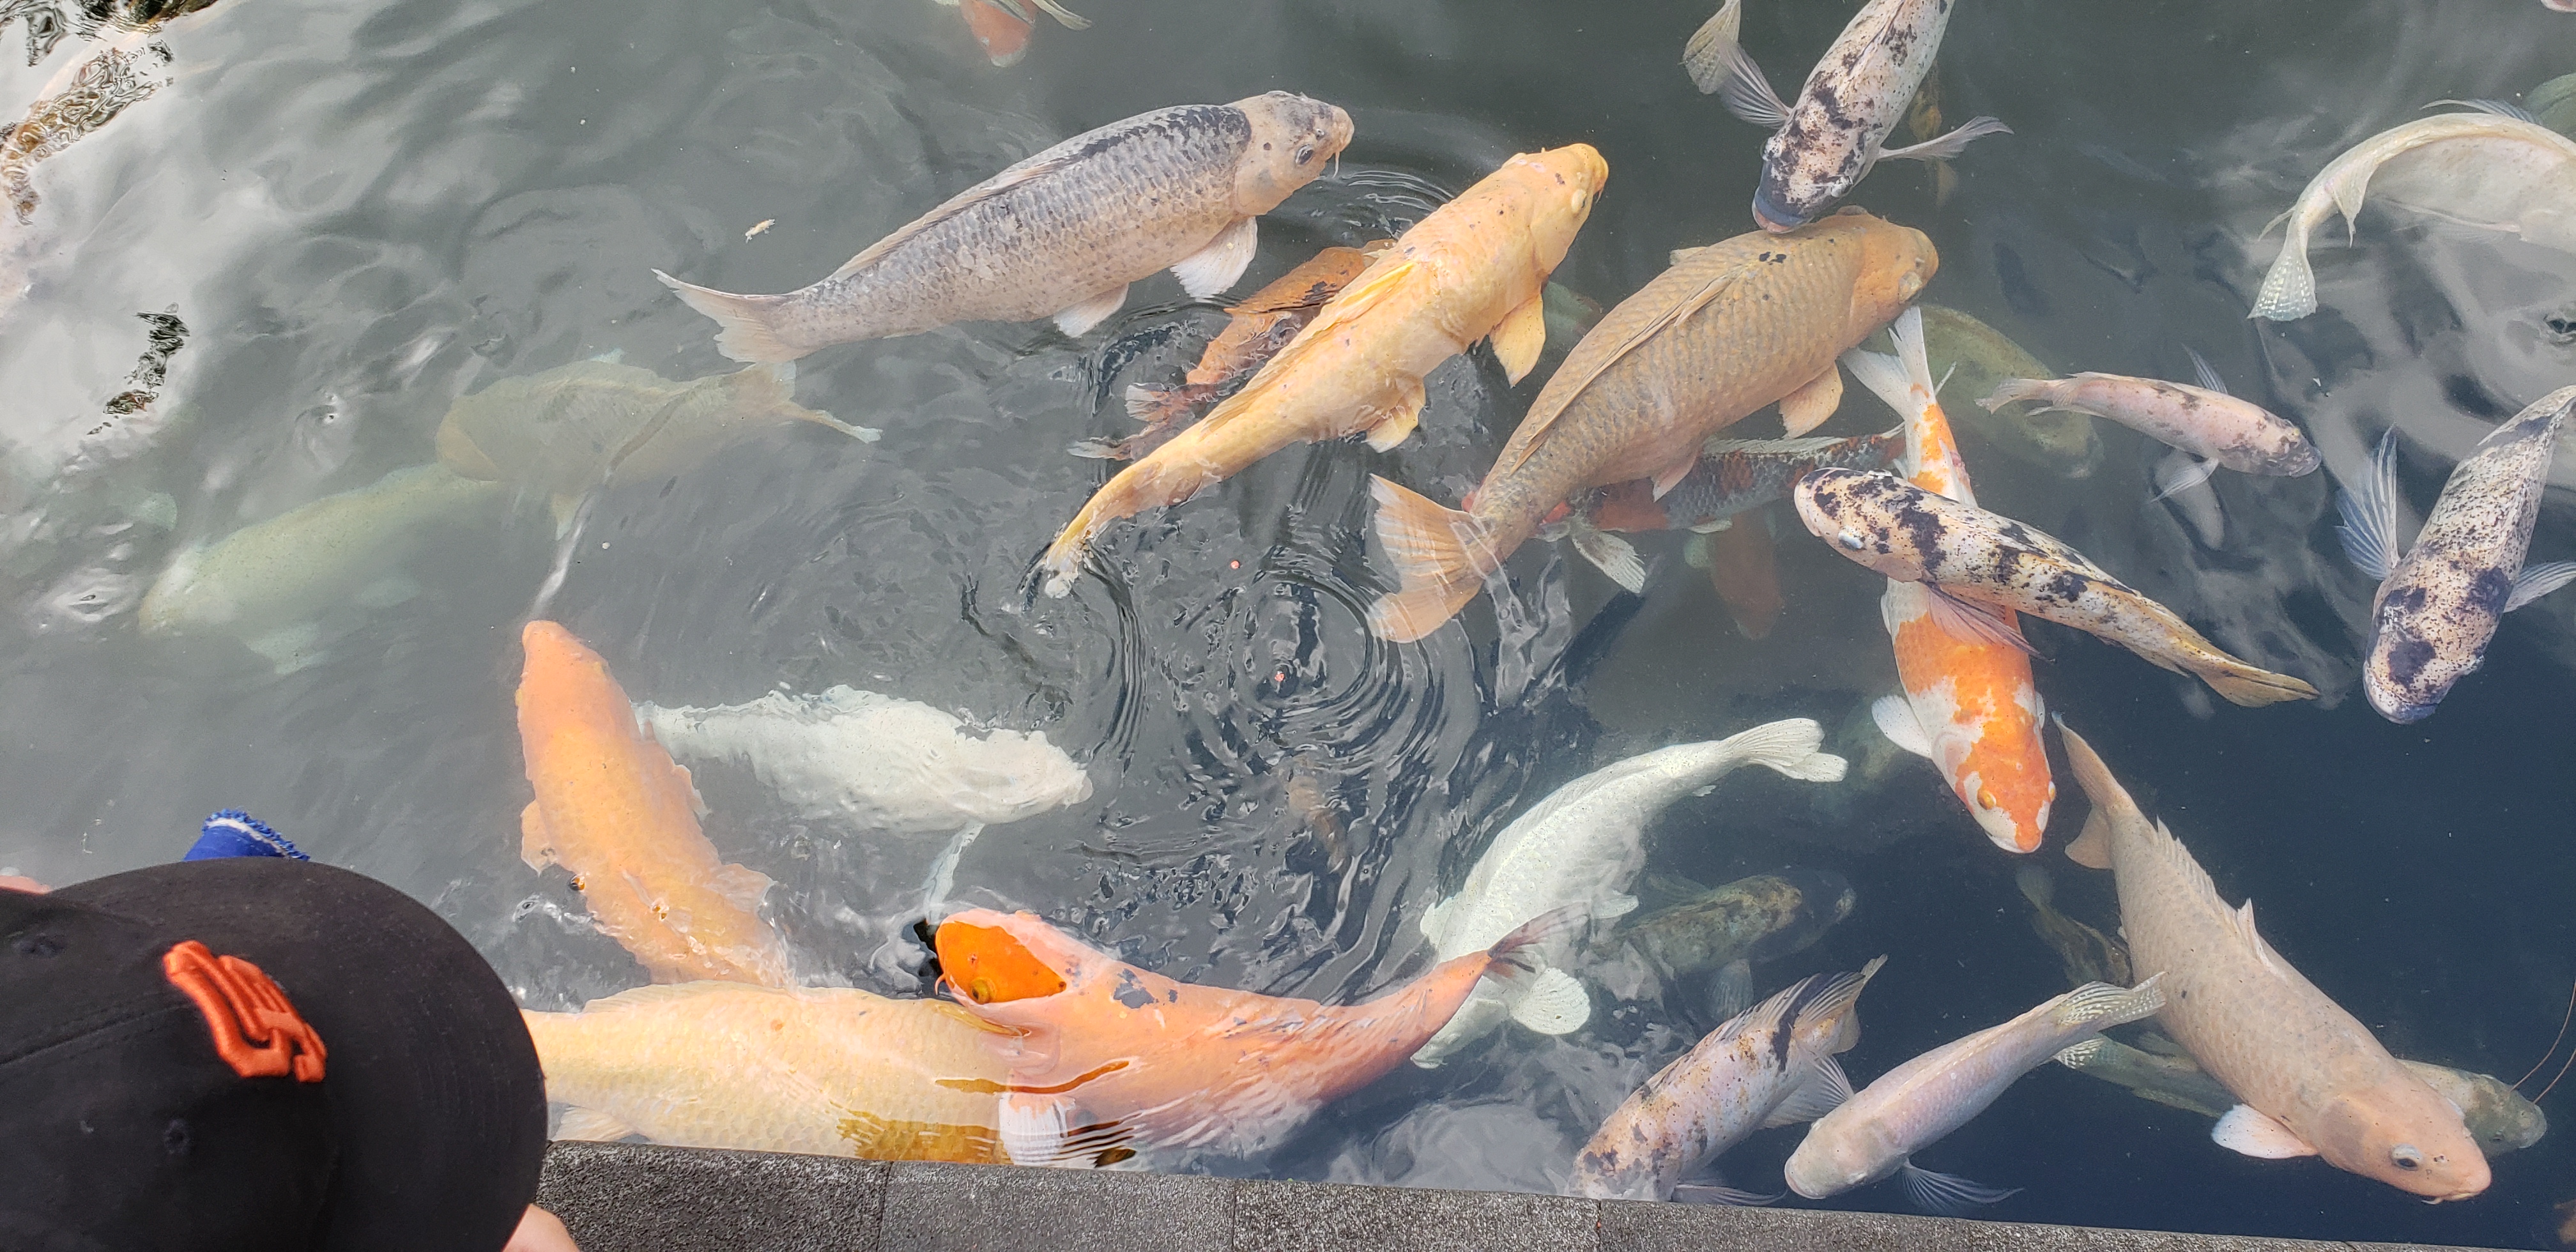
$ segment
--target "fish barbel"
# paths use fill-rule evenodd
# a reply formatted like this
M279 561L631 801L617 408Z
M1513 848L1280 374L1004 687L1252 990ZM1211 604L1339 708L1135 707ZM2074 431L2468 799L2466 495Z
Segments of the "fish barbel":
M1857 972L1812 975L1717 1028L1646 1081L1606 1118L1574 1162L1573 1185L1576 1194L1592 1198L1656 1200L1671 1199L1678 1182L1758 1129L1790 1125L1820 1117L1852 1094L1836 1058L1859 1040L1856 1000L1886 959L1882 955Z
M2055 1059L2068 1067L2129 1089L2140 1098L2213 1118L2222 1117L2238 1101L2225 1087L2187 1056L2163 1054L2129 1046L2105 1037L2098 1037L2063 1051ZM2490 1075L2400 1058L2398 1063L2462 1113L2464 1124L2486 1158L2530 1147L2546 1135L2546 1114L2507 1083Z
M1184 983L1112 959L1030 914L976 908L950 915L935 933L943 986L976 1018L1011 1031L986 1041L1009 1072L999 1120L1005 1149L1018 1164L1049 1164L1096 1144L1247 1155L1275 1144L1325 1103L1368 1084L1399 1064L1446 1022L1484 976L1516 974L1537 948L1583 920L1579 910L1560 910L1526 924L1484 950L1446 961L1400 989L1350 1007Z
M2527 551L2559 435L2576 405L2576 385L2550 393L2492 431L2453 470L2411 549L2398 538L2395 432L2384 434L2369 469L2338 496L2339 537L2354 564L2381 582L2371 605L2371 642L2363 667L2364 688L2373 707L2392 722L2411 723L2429 717L2454 684L2479 668L2503 615L2576 580L2576 563L2526 564Z
M1077 443L1071 450L1077 454L1129 461L1150 452L1199 416L1202 406L1214 404L1231 394L1290 342L1390 241L1380 241L1365 248L1329 247L1228 309L1228 322L1175 389L1153 389L1131 384L1123 396L1127 413L1147 427L1123 439Z
M1153 110L1074 137L1007 168L874 244L818 283L783 295L737 295L654 275L721 328L716 345L728 358L756 362L788 362L824 346L917 333L961 321L1022 321L1051 316L1067 336L1081 335L1120 309L1129 284L1169 267L1194 299L1210 297L1235 283L1256 252L1258 218L1322 172L1353 136L1350 117L1336 106L1283 91L1220 105L1192 105Z
M994 1029L954 1005L935 1000L895 1000L852 988L777 989L732 982L692 982L634 989L590 1002L579 1011L523 1013L545 1071L548 1100L572 1105L556 1138L617 1139L633 1133L664 1144L882 1159L1006 1163L996 1124L1005 1074L984 1040Z
M1933 65L1954 0L1871 0L1857 12L1810 73L1794 106L1780 100L1759 68L1737 42L1741 0L1729 0L1686 44L1684 64L1702 93L1718 93L1730 113L1775 132L1765 145L1763 171L1751 211L1765 231L1786 232L1814 220L1850 191L1883 158L1946 160L1977 137L2011 131L1994 117L1979 117L1938 138L1906 148L1887 150L1883 142L1904 116Z
M522 811L523 858L533 871L558 863L568 868L597 926L628 949L661 984L720 979L776 987L791 985L787 946L756 911L771 880L741 865L722 863L699 827L697 798L688 774L637 723L634 709L600 657L559 624L539 619L524 627L525 668L516 698L527 773L537 797Z
M2212 1131L2220 1145L2258 1158L2319 1154L2328 1164L2437 1201L2475 1196L2490 1184L2488 1165L2456 1109L2397 1062L2364 1026L2306 979L2257 933L2251 902L2230 910L2191 853L2160 822L2150 823L2090 745L2059 723L2071 770L2095 807L2082 833L2066 850L2071 860L2113 870L2122 926L2135 968L2161 978L2168 1000L2158 1016L2163 1028L2239 1100Z
M1892 743L1931 761L1990 841L2008 852L2025 853L2039 848L2056 792L2042 735L2045 713L2026 649L1982 633L1956 631L1945 625L1946 608L1921 584L1892 578L1882 597L1881 617L1893 644L1903 698L1887 696L1873 706L1873 718ZM1909 308L1890 325L1895 357L1854 350L1843 358L1853 374L1906 420L1905 471L1915 486L1973 508L1976 498L1930 372L1920 311ZM2006 627L2018 630L2009 608L1995 615Z
M1370 609L1372 632L1401 642L1419 639L1449 620L1560 505L1584 489L1650 478L1659 497L1688 477L1711 434L1777 401L1790 436L1803 435L1834 412L1843 390L1836 357L1893 317L1931 278L1939 263L1928 236L1849 209L1785 237L1755 232L1677 255L1677 262L1606 315L1550 378L1463 511L1447 509L1382 477L1373 481L1378 534L1402 586Z
M2063 993L2004 1023L1974 1033L1913 1058L1885 1074L1817 1120L1783 1168L1792 1191L1817 1200L1902 1172L1910 1194L1923 1209L1952 1215L2009 1195L1915 1167L1910 1156L1972 1120L2019 1078L2068 1048L2106 1029L2155 1014L2166 1001L2157 976L2150 976L2133 989L2098 982Z
M2341 211L2350 238L2368 193L2465 222L2507 231L2535 243L2576 252L2576 141L2524 118L2492 112L2489 102L2449 101L2472 105L2477 111L2424 117L2375 135L2333 159L2271 225L2288 224L2284 245L2264 278L2249 317L2291 321L2314 313L2318 302L2313 271L2307 253L2311 234L2331 212Z
M2295 425L2257 405L2230 395L2204 359L2192 352L2201 382L2196 386L2146 378L2083 371L2061 379L2004 378L1977 404L1990 412L2014 402L2029 402L2044 410L2070 410L2112 420L2177 449L2189 460L2157 469L2159 499L2202 482L2217 467L2254 475L2295 477L2314 472L2322 462L2315 447Z
M1808 530L1854 561L1899 581L1923 584L1945 629L1963 637L1981 633L1999 640L2019 639L2018 632L1991 616L1989 609L2013 610L2091 633L2166 669L2195 674L2232 703L2251 706L2316 697L2318 691L2300 679L2259 669L2224 653L2170 610L2115 579L2070 546L2032 527L1916 487L1888 473L1827 469L1810 474L1794 489L1797 508Z
M1407 231L1348 285L1239 391L1198 422L1113 477L1085 504L1040 560L1048 595L1065 595L1092 536L1111 520L1182 501L1288 445L1366 433L1371 448L1390 449L1411 435L1425 402L1424 375L1477 340L1490 337L1508 378L1515 383L1535 364L1546 342L1543 287L1577 234L1609 172L1598 151L1578 144L1515 157Z

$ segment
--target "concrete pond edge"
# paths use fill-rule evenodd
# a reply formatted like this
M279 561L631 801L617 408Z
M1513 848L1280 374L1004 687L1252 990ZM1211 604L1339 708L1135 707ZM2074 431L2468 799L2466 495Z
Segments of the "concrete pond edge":
M1211 1177L849 1159L645 1145L561 1142L547 1154L538 1202L562 1218L586 1252L1072 1252L1090 1249L1144 1252L1753 1252L2262 1252L2395 1250L2426 1245L2356 1244L1986 1222L1857 1212L1752 1209Z

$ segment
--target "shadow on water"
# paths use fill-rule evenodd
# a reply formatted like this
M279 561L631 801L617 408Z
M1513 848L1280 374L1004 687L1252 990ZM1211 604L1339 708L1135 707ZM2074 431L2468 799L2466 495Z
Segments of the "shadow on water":
M1706 4L1099 0L1088 32L1042 28L1026 62L994 70L950 10L920 0L722 5L647 0L606 22L560 5L235 0L187 14L0 1L35 63L0 65L6 110L79 142L0 141L0 181L29 212L0 222L0 797L0 866L63 882L169 858L207 810L256 810L317 856L387 878L459 924L531 1007L573 1005L638 980L562 879L520 863L515 626L539 594L642 701L708 705L845 684L1044 733L1089 768L1089 800L984 832L959 866L960 900L1034 910L1171 977L1344 1002L1402 983L1430 963L1417 923L1511 817L1566 780L1637 751L1809 715L1855 768L1837 788L1740 775L1649 828L1650 868L1710 884L1794 864L1848 876L1859 909L1812 949L1761 968L1762 990L1890 953L1848 1065L1859 1079L2063 989L2013 875L1922 763L1890 753L1853 711L1894 682L1873 577L1781 524L1779 625L1745 639L1673 534L1638 537L1656 576L1634 596L1544 543L1517 554L1502 590L1418 646L1372 640L1362 619L1388 577L1370 542L1372 472L1451 502L1476 482L1544 378L1511 387L1484 348L1435 371L1420 432L1389 454L1347 444L1283 451L1192 502L1111 527L1069 599L1026 595L1030 559L1106 473L1063 447L1132 429L1119 397L1185 370L1217 320L1158 277L1098 336L984 324L823 351L798 363L795 403L884 434L866 444L808 422L759 423L670 467L567 498L508 482L448 524L365 531L403 557L278 630L158 628L146 593L192 551L430 462L457 399L611 354L673 387L733 369L647 268L745 292L800 286L923 209L1062 136L1159 105L1291 88L1348 106L1359 134L1340 167L1267 218L1246 293L1314 251L1394 235L1516 150L1581 140L1605 151L1612 178L1556 280L1607 306L1661 270L1667 251L1740 233L1763 138L1693 90L1675 62ZM2243 711L2085 636L2037 626L2039 687L2195 850L2230 898L2257 897L2270 941L2404 1055L2514 1076L2546 1045L2571 980L2568 736L2576 599L2546 599L2510 618L2485 666L2421 726L2392 727L2351 696L2371 588L2334 546L2331 489L2394 426L2414 509L2493 421L2576 374L2576 258L2374 205L2349 248L2330 227L2314 252L2325 308L2285 326L2243 317L2273 244L2261 229L2331 155L2445 97L2509 97L2576 66L2576 20L2519 0L2105 6L1964 0L1942 48L1943 107L2013 124L1963 157L1947 197L1915 166L1875 172L1856 201L1932 234L1944 265L1927 298L1985 319L2052 367L2173 375L2195 347L2242 393L2300 420L2329 473L2292 481L2222 474L2203 492L2152 503L2146 440L2106 425L2102 467L2083 480L1966 436L1983 502L2063 536L2245 657L2324 688L2321 706ZM2048 1067L1926 1155L1925 1165L2024 1190L1996 1218L2356 1239L2536 1246L2576 1172L2564 1135L2500 1160L2487 1196L2434 1209L2312 1162L2256 1162L2217 1150L2202 1119ZM1408 1067L1325 1112L1269 1157L1197 1168L1373 1182L1558 1190L1575 1147L1622 1096L1719 1019L1696 982L1631 1002L1598 993L1590 1026L1552 1040L1509 1026L1431 1072ZM941 845L788 815L745 769L698 771L718 850L776 879L772 910L817 975L900 993L916 985L875 962ZM1780 82L1831 38L1852 6L1753 3L1743 36ZM35 110L112 50L155 84ZM1796 1134L1770 1131L1724 1162L1730 1184L1768 1190ZM2107 928L2109 889L2056 856L2046 857L2068 911ZM2549 499L2534 558L2574 556L2563 496ZM1884 430L1888 414L1856 389L1826 434ZM1881 1186L1830 1203L1901 1208Z

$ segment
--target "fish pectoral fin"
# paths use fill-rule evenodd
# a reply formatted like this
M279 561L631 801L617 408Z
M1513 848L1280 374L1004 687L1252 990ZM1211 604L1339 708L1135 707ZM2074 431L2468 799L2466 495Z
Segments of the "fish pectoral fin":
M1518 384L1537 363L1546 341L1543 289L1506 315L1490 334L1491 345L1511 384Z
M1090 1125L1076 1126L1077 1101L1068 1096L1012 1091L1001 1098L996 1131L1011 1162L1022 1166L1078 1168L1108 1166L1135 1155L1132 1130L1116 1120Z
M1909 1161L1899 1168L1900 1177L1910 1201L1921 1211L1941 1216L1959 1217L2017 1194L2022 1189L1989 1187L1960 1177L1924 1170Z
M1844 388L1839 364L1829 364L1823 373L1803 384L1778 401L1787 436L1793 438L1803 436L1830 418L1839 407Z
M2056 1062L2070 1069L2083 1070L2102 1062L2108 1043L2098 1034L2058 1051L2053 1058Z
M1371 449L1382 452L1390 450L1403 442L1416 428L1422 409L1427 401L1426 389L1420 379L1404 379L1399 382L1397 392L1388 404L1378 409L1367 428L1366 441Z
M1682 482L1698 464L1695 456L1675 463L1655 473L1651 478L1651 499L1660 500Z
M1073 12L1054 0L1034 0L1034 3L1066 29L1079 31L1090 28L1090 21Z
M1087 300L1057 312L1052 319L1063 334L1070 338L1079 338L1117 312L1124 304L1128 291L1128 284L1121 284Z
M2211 363L2197 349L2185 344L2185 350L2194 367L2197 384L2205 389L2223 395L2232 394L2222 378Z
M1928 583L1923 585L1932 593L1925 600L1932 624L1956 639L1989 643L2009 647L2028 655L2036 655L2036 651L2021 633L2017 625L2006 621L1992 609L1958 599L1943 588Z
M1729 112L1749 123L1777 132L1788 124L1790 109L1771 85L1763 71L1735 39L1719 28L1717 17L1695 34L1687 50L1685 66L1702 94L1716 94Z
M2109 823L2108 811L2097 802L2077 837L2066 846L2065 853L2069 859L2084 867L2099 870L2111 869Z
M1932 744L1907 698L1898 694L1879 698L1871 707L1871 716L1876 726L1891 743L1902 750L1928 759L1933 756Z
M1765 1194L1720 1185L1687 1183L1675 1185L1670 1198L1676 1203L1711 1204L1732 1207L1766 1207L1785 1198L1786 1192Z
M1593 923L1605 923L1626 916L1640 907L1640 901L1636 896L1624 893L1615 893L1598 900L1589 911L1588 920Z
M1514 1020L1534 1032L1545 1035L1564 1035L1581 1027L1589 1018L1591 1007L1588 993L1580 982L1565 972L1551 966L1540 970L1526 979L1515 982L1506 994L1511 997L1510 1013Z
M2525 566L2515 577L2512 591L2504 606L2504 611L2510 612L2526 605L2576 580L2576 562L2556 562Z
M554 848L539 803L531 801L522 811L522 858L531 870L540 871L555 863Z
M1226 291L1238 281L1257 252L1257 218L1243 217L1219 232L1213 240L1199 251L1169 267L1190 298L1204 300Z
M575 1106L567 1108L561 1117L552 1136L556 1140L615 1142L640 1133L632 1126L611 1115L595 1109Z
M1633 545L1623 538L1587 525L1576 524L1569 527L1568 536L1575 551L1630 594L1643 594L1646 570L1642 559Z
M1877 160L1904 159L1934 161L1943 161L1958 156L1971 141L1988 135L2013 133L2009 126L1990 116L1980 116L1972 119L1944 135L1908 147L1896 149L1880 149Z
M2275 1118L2244 1104L2237 1104L2222 1115L2211 1132L2212 1140L2220 1146L2244 1155L2264 1159L2281 1159L2317 1155L2316 1149Z
M1712 980L1710 997L1712 1011L1721 1022L1741 1014L1753 1001L1752 971L1748 960L1738 959L1722 965Z
M1817 1058L1800 1084L1762 1123L1765 1129L1815 1121L1851 1099L1853 1089L1847 1076L1831 1054Z
M2177 450L2160 459L2154 468L2152 476L2158 490L2150 497L2151 501L2159 501L2202 484L2210 478L2218 467L2216 460L2205 460Z

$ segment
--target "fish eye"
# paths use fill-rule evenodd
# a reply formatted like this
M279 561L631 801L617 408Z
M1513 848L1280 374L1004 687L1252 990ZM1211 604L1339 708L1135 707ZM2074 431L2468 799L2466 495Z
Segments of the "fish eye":
M1293 157L1296 164L1303 165L1312 160L1315 154L1315 147L1311 144L1301 144L1294 150Z
M1990 810L1999 807L1998 800L1990 789L1980 788L1975 798L1980 809Z
M2424 1162L2423 1153L2411 1145L2401 1144L2393 1147L2390 1154L2392 1162L2400 1169L2412 1171L2420 1168Z
M978 1004L991 1003L994 997L994 989L988 978L978 977L971 980L966 989L969 996Z
M1574 189L1571 198L1571 206L1578 211L1584 210L1588 204L1590 194L1588 190L1579 187Z
M1845 531L1840 533L1838 540L1845 548L1854 551L1861 551L1865 546L1865 539L1855 532Z

